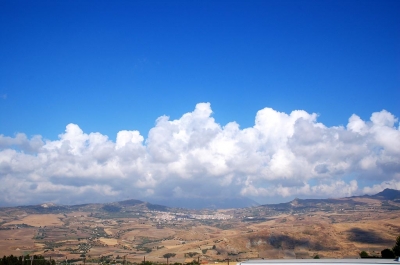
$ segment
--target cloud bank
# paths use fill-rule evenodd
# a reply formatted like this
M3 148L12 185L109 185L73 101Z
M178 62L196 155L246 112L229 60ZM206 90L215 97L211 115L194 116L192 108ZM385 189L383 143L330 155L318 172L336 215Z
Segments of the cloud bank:
M0 205L15 205L54 202L64 204L110 201L131 198L138 198L150 201L154 198L225 198L243 196L252 198L259 202L285 201L293 197L337 197L378 192L387 187L400 189L400 133L397 117L384 110L373 113L368 122L353 113L346 126L328 127L317 121L317 115L301 110L294 110L289 115L266 107L256 113L254 126L241 129L235 121L222 126L212 118L212 111L209 103L199 103L192 112L186 113L178 120L171 120L166 115L158 118L154 127L150 130L146 139L137 131L119 131L114 142L101 133L84 133L77 124L69 124L56 141L45 140L40 135L29 138L21 132L13 137L0 135Z

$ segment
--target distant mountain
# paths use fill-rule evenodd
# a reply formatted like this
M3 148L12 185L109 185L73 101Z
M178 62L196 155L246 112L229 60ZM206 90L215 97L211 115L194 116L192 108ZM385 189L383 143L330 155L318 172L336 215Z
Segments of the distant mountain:
M260 207L267 209L272 209L279 212L288 212L315 211L320 210L327 211L335 209L350 209L359 206L364 206L369 203L361 199L373 199L378 201L382 201L381 207L383 207L387 210L394 209L398 210L398 206L388 204L384 201L389 201L400 202L400 191L392 189L386 189L374 195L368 195L348 197L344 198L326 199L299 199L297 198L289 202L276 204L271 204L261 205Z
M21 210L29 214L42 214L55 213L53 214L62 213L66 213L74 211L79 211L108 214L129 213L140 211L153 210L163 211L167 211L170 209L166 206L154 204L138 200L127 200L125 201L116 202L108 203L92 203L76 205L59 205L52 203L45 203L38 205L34 205L11 207L0 207L0 209L6 209L9 211L15 210L16 211Z
M226 198L191 198L179 199L173 198L160 200L155 199L148 202L134 199L109 203L94 203L75 205L58 205L51 203L45 203L38 205L11 207L0 207L0 210L9 209L6 211L17 211L22 210L29 214L40 213L63 213L75 211L81 211L97 213L127 215L135 213L138 211L149 211L153 210L162 211L170 211L174 208L184 208L189 210L212 209L244 209L250 207L259 207L276 211L290 212L292 211L329 210L334 208L345 209L368 204L362 198L375 199L373 200L382 201L382 207L397 209L398 206L388 204L386 201L400 202L400 190L386 189L374 195L367 195L333 199L295 199L289 202L276 204L269 204L261 205L254 201L246 197Z
M152 200L153 203L157 203L166 205L170 207L178 208L195 209L231 209L244 208L249 207L258 206L259 204L253 200L245 197L238 197L234 198L183 198L185 199L179 198L175 198L159 200Z
M352 200L351 198L333 199L299 199L297 198L289 202L276 204L266 204L259 207L274 209L276 211L286 212L291 211L299 211L306 210L304 211L316 210L314 211L321 210L326 210L332 207L341 207L349 208L353 207L357 205L364 205L367 203Z
M384 190L383 191L378 193L374 195L371 195L370 197L378 199L391 200L400 200L400 190L388 189L388 188Z
M116 202L106 203L92 203L76 205L59 205L52 203L45 203L37 205L33 205L12 207L4 207L0 209L17 210L21 210L29 214L33 214L37 213L41 214L52 213L66 213L74 211L79 211L109 214L123 214L132 213L138 211L154 210L159 211L168 211L173 210L170 208L184 208L189 210L212 209L234 209L250 207L260 205L256 202L246 197L237 197L235 198L225 198L221 199L205 198L166 199L154 200L147 202L134 199Z

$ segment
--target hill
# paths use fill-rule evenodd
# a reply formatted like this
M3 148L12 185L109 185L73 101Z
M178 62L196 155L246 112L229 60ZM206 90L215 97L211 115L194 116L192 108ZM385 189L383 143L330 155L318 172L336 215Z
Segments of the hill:
M398 190L390 189L388 188L384 190L383 191L371 196L370 197L383 200L400 200L400 191Z
M76 212L90 212L94 214L101 215L105 215L110 214L114 215L121 214L129 216L129 213L155 210L160 211L167 211L170 209L168 207L161 205L153 204L145 202L138 200L127 200L123 201L102 204L98 203L94 204L66 205L59 205L51 203L44 203L39 205L35 205L12 207L1 207L0 211L5 212L12 214L15 212L22 212L26 214L56 214Z
M163 257L167 252L176 254L169 262L184 262L199 258L205 262L213 262L227 259L240 261L244 259L261 258L309 258L318 255L323 258L356 258L362 249L372 255L379 255L381 250L392 247L396 238L400 233L400 204L397 190L385 190L375 195L332 199L295 199L286 203L263 205L234 209L205 209L199 210L169 207L138 200L130 200L101 204L89 204L62 206L49 203L38 205L0 208L0 255L21 255L25 253L35 254L62 260L86 258L88 262L98 262L108 259L121 262L121 256L132 262L140 263L145 255L146 260L165 262Z

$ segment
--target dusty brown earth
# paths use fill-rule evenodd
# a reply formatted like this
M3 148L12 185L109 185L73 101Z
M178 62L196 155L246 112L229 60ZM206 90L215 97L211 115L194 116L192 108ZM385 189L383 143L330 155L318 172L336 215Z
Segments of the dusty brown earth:
M379 255L381 250L393 247L396 238L400 233L400 210L393 208L385 209L379 200L355 198L364 205L345 208L341 206L320 206L326 210L291 210L284 213L260 207L241 210L224 210L219 213L231 214L232 218L225 220L197 220L193 219L177 220L161 220L156 218L158 212L148 211L140 213L140 217L117 217L113 218L112 214L94 216L92 213L81 211L53 214L28 214L22 211L0 211L0 256L7 255L41 254L54 259L84 259L95 262L102 256L112 260L122 261L124 257L131 262L140 262L144 260L166 262L164 255L168 253L175 253L168 262L185 262L196 260L206 263L216 263L221 264L229 258L231 264L241 260L257 258L311 258L316 255L325 258L357 258L360 251L365 250L371 255ZM396 201L393 206L400 206Z
M38 227L43 226L59 226L63 225L63 222L59 219L63 216L62 215L50 214L32 214L34 215L30 215L23 217L20 219L5 223L5 225L9 225L26 224L32 226Z
M9 230L0 230L0 256L7 255L20 255L25 253L29 253L36 250L40 249L39 245L35 244L35 240L32 238L35 233L35 228L27 228L15 229L17 228Z

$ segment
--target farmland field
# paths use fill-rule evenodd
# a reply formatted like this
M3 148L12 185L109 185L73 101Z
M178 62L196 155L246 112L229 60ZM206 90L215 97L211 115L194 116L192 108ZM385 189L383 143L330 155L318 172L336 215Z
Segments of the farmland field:
M317 255L323 258L357 258L363 249L373 256L379 256L381 250L392 247L396 238L400 233L400 205L399 200L390 201L370 198L356 198L352 199L304 201L296 200L285 204L226 210L208 210L200 211L180 209L168 209L164 211L148 210L145 205L123 206L103 208L99 205L89 205L78 208L46 209L57 213L29 213L33 209L7 208L0 209L0 256L9 255L40 254L57 260L70 259L85 259L89 262L98 262L101 257L113 260L121 260L123 256L128 261L133 262L150 261L165 262L164 254L174 253L169 262L185 262L196 260L206 263L221 263L228 259L232 262L257 258L277 259L284 258L311 258ZM115 216L103 209L120 209Z

